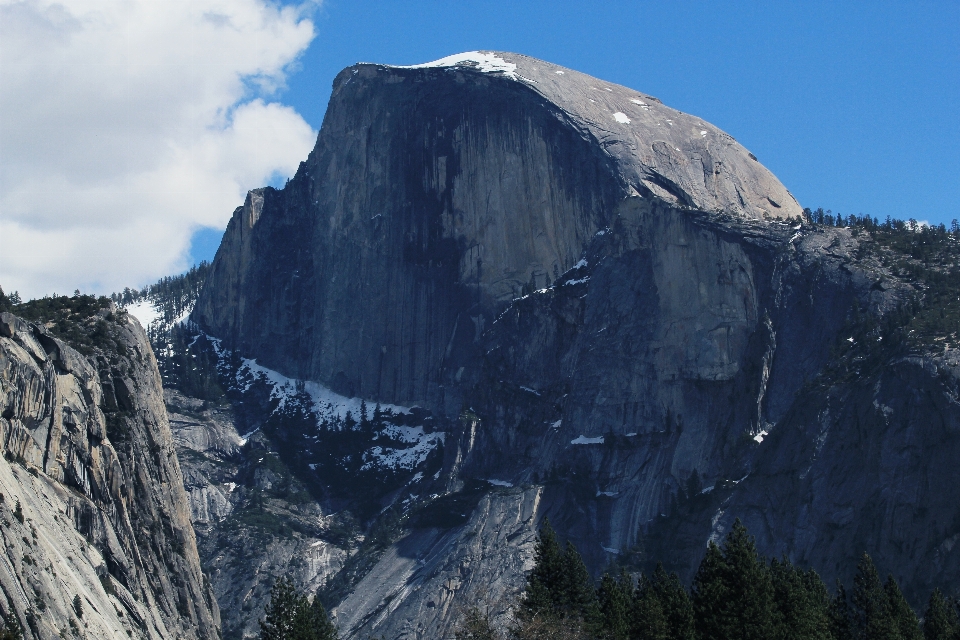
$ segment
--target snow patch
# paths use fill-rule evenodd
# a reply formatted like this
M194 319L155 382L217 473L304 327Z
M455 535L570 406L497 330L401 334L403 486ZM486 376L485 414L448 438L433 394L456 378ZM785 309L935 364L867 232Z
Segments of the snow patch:
M571 445L604 444L604 436L591 437L589 438L581 434L579 437L571 441Z
M558 420L553 423L552 422L551 429L558 430L562 423L562 419L558 419Z
M557 70L556 72L555 70L555 74L560 75L564 75L565 72L561 70Z
M320 383L293 379L258 364L255 359L242 358L234 378L239 389L246 390L256 381L270 386L270 398L278 401L276 411L283 412L289 404L296 406L305 395L311 404L310 409L317 415L318 425L337 419L343 420L348 413L356 420L360 420L362 398L341 396ZM379 431L379 436L390 440L392 445L375 446L364 452L362 469L383 468L412 470L424 462L432 451L444 442L446 432L426 433L423 426L405 426L388 424ZM223 347L221 340L207 336L222 363L230 358L230 351ZM409 415L413 408L389 404L380 404L384 414ZM254 431L240 438L240 446L244 446ZM373 417L374 405L367 405L367 418Z
M585 258L577 262L571 269L572 270L585 267L589 266Z
M501 73L512 79L517 79L516 72L517 65L506 61L493 54L476 51L471 51L445 57L431 62L416 65L402 66L396 66L395 68L415 69L453 67L462 66L474 68L484 73Z
M513 487L512 483L506 481L494 479L487 479L486 481L490 484L495 486L506 487Z
M706 136L708 132L705 130L701 130L700 133L701 136Z
M762 443L764 439L765 436L769 435L767 431L763 430L756 435L752 438L758 443Z
M606 547L602 546L602 548L605 552L615 554L620 554L620 550L618 549Z
M136 318L145 329L152 323L162 318L162 314L160 310L155 307L151 301L144 299L134 304L124 307L128 314Z
M630 124L631 120L622 112L617 112L613 114L614 119L619 123L626 124Z
M520 389L527 392L531 393L539 397L541 396L541 393L531 388L523 386L521 386Z
M596 497L604 496L608 497L612 497L617 496L619 492L607 491L598 491L596 495Z
M393 440L413 446L400 449L391 447L374 446L363 454L364 463L360 469L367 470L379 467L394 469L400 468L410 470L425 462L430 452L445 441L445 432L425 433L422 427L413 427L389 425L381 433L387 435Z
M630 102L642 106L646 106L646 103L638 99L631 99Z
M573 285L586 283L590 280L590 276L585 276L584 278L576 279L569 280L564 283L564 286L569 285Z
M625 434L625 437L633 437L637 436L637 432L631 432Z

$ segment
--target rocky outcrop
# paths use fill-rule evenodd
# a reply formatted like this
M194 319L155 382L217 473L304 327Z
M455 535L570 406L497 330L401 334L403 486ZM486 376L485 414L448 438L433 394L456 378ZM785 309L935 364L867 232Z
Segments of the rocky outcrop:
M264 364L291 376L327 382L339 393L458 411L457 388L477 357L476 340L515 296L547 286L578 261L591 237L615 223L618 203L628 197L753 220L796 217L801 210L778 181L729 136L694 117L670 109L647 95L537 60L510 54L485 54L506 64L505 71L464 64L403 68L361 64L339 73L316 148L283 192L268 188L252 192L232 217L207 285L191 318Z
M448 529L417 528L389 548L380 560L335 611L335 619L345 637L359 638L381 636L404 640L453 637L457 623L471 606L480 607L499 628L506 628L512 621L513 607L525 584L526 571L530 571L539 520L541 490L538 486L524 489L497 489L481 499L464 525Z
M906 593L918 603L932 583L953 587L960 500L929 488L956 484L956 472L934 451L955 452L958 424L955 365L926 356L889 358L873 368L832 381L830 375L860 313L883 317L917 291L867 250L868 236L801 223L799 207L782 185L726 134L692 116L669 109L649 96L523 56L475 52L414 68L359 64L339 74L316 148L284 190L258 189L233 216L192 319L239 353L287 376L324 383L345 396L422 406L436 415L445 433L443 470L409 497L395 495L411 513L463 491L465 481L488 480L539 496L533 520L547 514L562 536L574 540L593 571L615 560L636 567L662 558L689 580L709 537L722 534L734 517L745 518L766 553L784 553L833 580L864 549L897 573ZM487 512L506 497L498 494L472 510L473 526L410 527L341 601L337 617L354 638L383 632L412 639L450 630L449 593L439 587ZM517 555L494 599L518 587L530 552L516 537L478 536L477 546L504 544ZM467 563L485 581L495 574L486 551ZM505 529L527 532L526 515ZM436 571L423 574L414 558Z
M164 393L169 412L173 436L181 462L202 564L223 613L223 638L258 638L259 628L274 580L282 576L291 577L305 593L313 593L338 571L355 548L350 539L330 535L331 514L310 498L305 488L294 479L266 438L260 432L242 439L236 430L237 416L229 403L212 405L167 388Z
M72 632L99 638L216 638L219 634L219 610L209 585L201 571L186 493L165 412L156 361L141 327L130 317L109 306L88 317L70 320L80 336L95 336L94 345L84 344L84 356L39 323L29 323L8 313L0 314L0 437L5 459L0 460L1 528L6 550L0 568L0 605L6 614L22 623L28 638L54 638Z

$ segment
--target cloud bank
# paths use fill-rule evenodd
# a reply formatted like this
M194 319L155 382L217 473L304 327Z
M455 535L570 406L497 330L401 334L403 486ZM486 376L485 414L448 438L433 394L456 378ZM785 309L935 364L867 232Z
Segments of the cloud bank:
M268 0L73 0L62 4L48 0L0 1L0 206L0 283L7 292L18 289L23 297L74 291L107 292L146 283L185 268L190 236L200 226L223 228L248 189L265 185L271 178L291 176L312 147L317 133L291 108L269 100L314 36L314 25L299 7L283 7Z

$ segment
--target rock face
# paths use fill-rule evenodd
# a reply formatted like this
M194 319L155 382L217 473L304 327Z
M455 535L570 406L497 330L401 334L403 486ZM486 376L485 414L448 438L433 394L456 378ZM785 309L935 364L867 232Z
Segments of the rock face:
M292 483L288 472L279 464L277 452L269 448L270 443L258 433L243 440L236 431L236 418L228 406L206 407L205 403L166 388L165 399L170 412L171 427L184 472L184 485L188 494L201 562L222 610L224 638L253 638L259 636L259 626L273 581L280 576L292 577L304 592L313 593L341 568L350 551L347 544L332 544L320 525L326 515L317 503L302 499L302 489L284 492L285 497L294 494L299 499L280 499L270 491L279 485Z
M45 326L27 322L6 312L0 315L0 440L5 454L0 463L0 519L6 551L0 576L0 605L7 615L20 621L28 638L53 638L74 632L100 638L218 638L219 608L201 571L189 508L164 406L156 360L142 329L131 317L108 308L88 319L89 330L101 332L99 345L86 357L49 333Z
M478 338L513 298L548 285L576 263L593 235L615 223L619 203L626 197L751 219L796 217L801 209L778 181L729 136L694 117L670 109L649 96L524 56L502 55L508 70L487 72L475 66L443 66L408 69L362 64L340 72L316 147L287 189L253 191L230 223L206 290L191 317L217 336L229 336L241 350L285 374L326 382L339 392L391 402L456 407L460 400L448 397L462 381L462 368L476 362Z
M742 516L766 553L787 553L794 561L814 566L828 582L853 566L849 559L867 549L884 570L896 570L905 593L918 604L933 584L956 587L960 514L957 476L948 461L960 454L960 409L955 356L919 356L832 381L824 376L857 313L886 314L913 295L911 286L863 251L866 241L847 230L801 225L799 206L781 184L733 139L699 119L665 107L652 97L522 55L474 52L414 68L359 64L339 74L316 148L284 190L257 189L234 214L192 319L245 356L290 377L320 382L345 395L425 407L447 422L443 469L419 494L457 494L470 479L517 487L509 498L498 494L476 504L468 524L416 528L387 550L342 601L336 613L349 637L428 638L449 630L452 593L464 603L477 599L476 584L490 582L492 603L521 586L532 527L546 513L563 537L572 538L594 571L615 560L639 566L662 558L689 580L707 541ZM520 517L489 520L513 532L502 539L486 519L511 499ZM495 566L508 550L517 555L500 576Z

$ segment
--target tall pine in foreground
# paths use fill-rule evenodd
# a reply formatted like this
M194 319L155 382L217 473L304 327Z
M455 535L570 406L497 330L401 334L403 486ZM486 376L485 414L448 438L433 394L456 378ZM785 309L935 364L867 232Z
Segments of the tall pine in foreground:
M603 576L597 593L601 622L600 629L602 638L606 640L629 640L631 623L634 591L632 578L625 572L621 571L619 575L615 577L606 572Z
M960 621L958 617L956 607L945 598L939 589L935 589L931 596L924 614L923 625L923 635L926 640L960 640Z
M649 586L656 598L666 618L668 631L667 636L668 640L695 640L694 609L690 597L676 573L666 573L662 563L658 563L649 582Z
M705 640L767 640L773 636L774 627L772 612L772 584L765 560L758 554L754 541L738 518L720 548L711 544L694 580L693 598L699 637Z
M889 605L892 625L901 640L922 640L922 634L917 616L904 597L892 575L889 575L884 587Z
M772 586L773 614L773 622L775 629L775 637L796 640L833 640L830 621L830 599L826 587L816 572L812 570L806 572L796 567L787 559L773 560L769 568Z
M853 621L854 637L858 640L899 640L899 635L895 628L889 600L873 561L865 552L859 562L854 582L853 603Z

